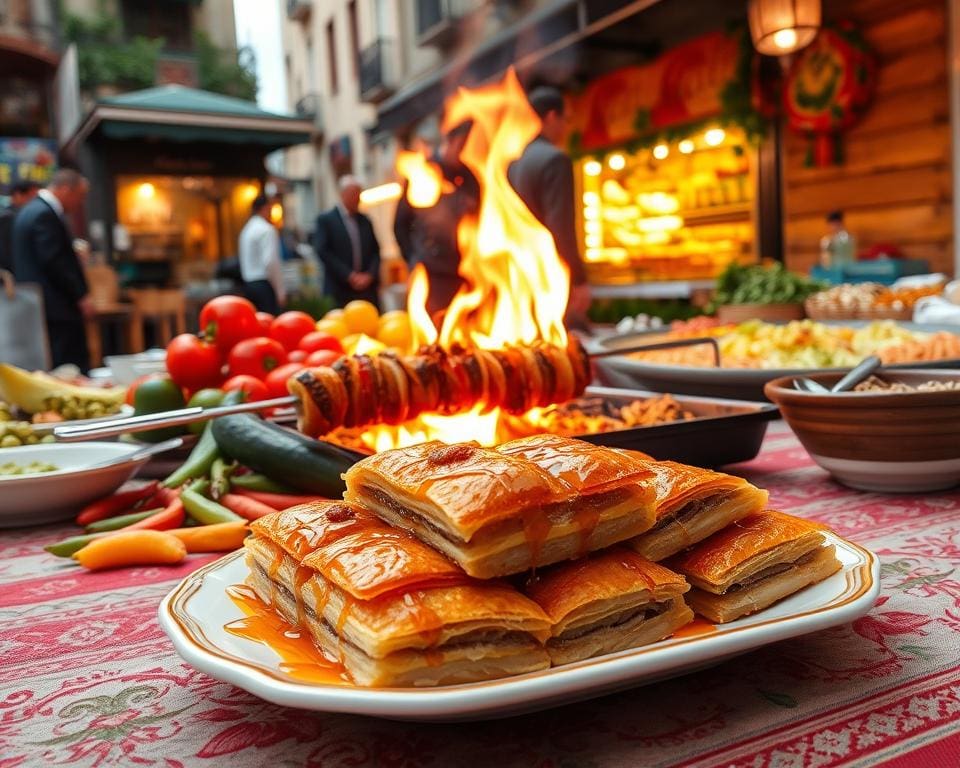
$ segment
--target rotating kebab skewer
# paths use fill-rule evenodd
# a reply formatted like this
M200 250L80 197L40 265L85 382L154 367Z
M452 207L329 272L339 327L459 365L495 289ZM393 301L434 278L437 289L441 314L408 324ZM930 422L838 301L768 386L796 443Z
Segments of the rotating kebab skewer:
M111 437L142 430L185 425L228 415L249 412L254 412L300 405L300 398L292 395L272 399L207 408L193 407L85 424L57 426L52 432L58 441L71 442ZM589 352L587 356L592 359L628 354L707 344L712 347L715 366L720 366L720 351L716 338L698 337L687 339L673 340L600 351Z

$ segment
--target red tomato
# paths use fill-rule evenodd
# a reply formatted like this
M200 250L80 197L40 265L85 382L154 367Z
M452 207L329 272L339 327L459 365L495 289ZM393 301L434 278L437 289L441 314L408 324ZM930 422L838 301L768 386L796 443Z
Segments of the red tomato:
M289 352L287 356L288 362L293 363L303 363L306 359L309 353L301 349L297 349Z
M166 365L172 379L179 387L194 391L209 387L218 387L222 380L222 363L219 351L216 346L200 339L192 334L180 334L167 345Z
M260 331L259 335L269 336L271 325L275 318L271 313L259 311L255 315L260 327Z
M245 298L229 295L223 295L215 298L206 303L200 312L199 323L206 341L214 342L221 355L226 356L237 343L245 339L257 336L261 333L254 305Z
M138 387L145 382L157 379L169 379L169 375L165 373L156 372L154 373L144 374L137 378L128 386L125 397L125 404L133 406L135 393Z
M342 352L337 352L333 350L322 349L311 353L307 358L305 362L307 366L311 367L324 366L330 366L342 356Z
M314 331L305 335L299 342L299 348L310 353L320 350L331 350L342 354L344 351L341 341L331 334L319 331Z
M231 377L224 383L222 389L226 392L237 390L245 392L247 402L258 401L268 399L269 395L268 389L265 383L252 375L240 374Z
M268 374L265 381L270 398L281 397L288 395L287 382L289 378L303 370L305 366L298 363L289 363L275 369Z
M316 330L316 323L310 315L301 311L289 311L281 314L271 323L270 336L281 343L288 350L296 349L302 337Z
M230 351L228 361L230 375L246 374L262 379L273 369L285 363L287 352L279 342L265 337L256 337L241 341Z

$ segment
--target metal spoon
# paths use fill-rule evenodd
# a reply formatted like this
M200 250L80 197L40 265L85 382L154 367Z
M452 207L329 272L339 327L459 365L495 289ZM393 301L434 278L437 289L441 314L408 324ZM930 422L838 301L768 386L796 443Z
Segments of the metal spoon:
M183 438L179 437L174 437L155 444L146 446L131 453L120 456L114 457L87 467L84 469L96 468L135 461L139 461L170 450L176 449L183 445Z
M851 389L877 371L883 364L878 356L868 356L846 374L834 385L829 389L815 381L806 377L795 378L793 384L796 390L820 394L845 392Z

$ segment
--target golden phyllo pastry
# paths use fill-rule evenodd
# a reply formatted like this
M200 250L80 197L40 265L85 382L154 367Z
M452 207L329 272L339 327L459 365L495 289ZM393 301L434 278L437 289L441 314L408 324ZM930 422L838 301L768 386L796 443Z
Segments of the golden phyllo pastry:
M624 451L655 474L656 504L656 519L652 528L628 543L633 549L650 560L660 561L693 545L737 520L764 508L768 500L767 492L736 476L668 461L657 462L640 458L642 454Z
M403 530L392 529L361 508L340 502L319 502L299 509L300 526L310 529L309 515L316 515L316 535L301 530L297 540L318 542L300 561L282 543L290 540L289 525L280 525L268 515L245 542L251 573L249 582L261 599L271 603L284 618L308 630L323 654L340 661L356 684L368 686L427 686L476 681L542 669L550 665L542 643L549 634L549 620L536 604L508 585L498 582L478 582L468 577L460 568ZM280 513L290 520L296 509Z
M693 587L687 599L696 612L716 623L724 623L763 609L807 586L821 581L840 569L834 546L826 544L822 525L777 511L767 510L747 517L719 532L697 546L670 561L669 565L687 578Z
M681 576L644 558L626 547L615 547L582 559L554 566L536 574L524 590L547 614L553 624L547 648L553 664L561 664L648 644L663 639L691 621L694 615L682 598L690 587Z
M368 507L391 525L406 529L457 562L471 577L490 578L522 572L612 545L647 529L653 523L651 471L614 451L567 438L539 437L510 442L496 450L470 443L451 445L435 442L379 453L354 465L345 476L348 500Z

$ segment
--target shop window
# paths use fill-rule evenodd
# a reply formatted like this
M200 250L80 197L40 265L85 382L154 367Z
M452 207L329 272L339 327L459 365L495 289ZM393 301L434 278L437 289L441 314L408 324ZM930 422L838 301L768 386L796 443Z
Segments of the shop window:
M124 32L128 38L139 36L151 38L163 38L165 49L173 51L192 49L192 33L191 4L164 0L122 0L122 16Z

